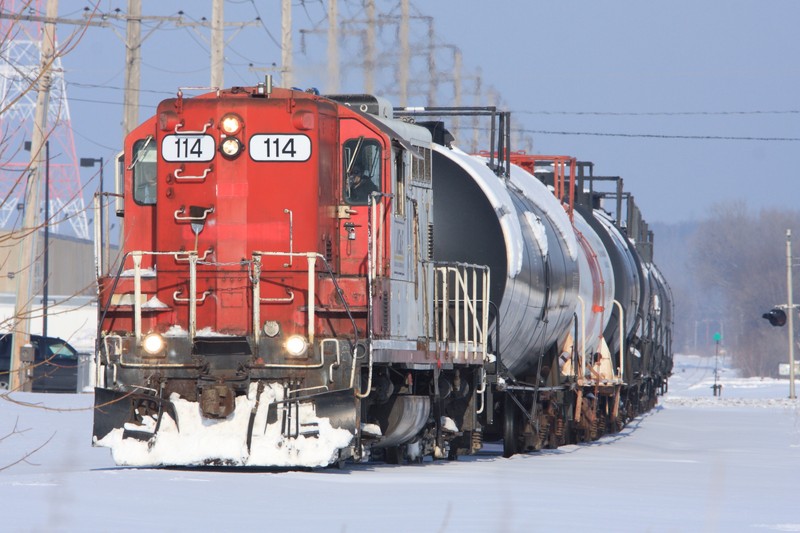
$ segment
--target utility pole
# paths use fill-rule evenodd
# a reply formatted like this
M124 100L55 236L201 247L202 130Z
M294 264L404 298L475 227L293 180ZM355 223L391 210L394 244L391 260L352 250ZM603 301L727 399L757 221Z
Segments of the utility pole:
M454 107L461 107L462 96L461 93L461 81L462 59L462 55L461 51L458 47L454 47L453 52L453 73ZM453 124L454 132L459 131L459 117L454 117Z
M141 70L141 0L128 0L128 5L126 39L126 64L123 121L123 139L139 124L139 95Z
M50 143L48 139L45 143L45 180L44 223L44 244L42 276L42 294L43 298L42 313L42 337L48 337L48 315L49 293L49 254L50 238L49 234L50 230Z
M339 40L338 27L338 17L337 0L329 0L328 9L328 88L327 92L334 94L339 92L340 82L339 57L338 38Z
M212 5L211 34L211 87L224 88L224 59L223 55L224 45L224 0L213 0Z
M281 86L288 88L293 85L293 76L292 78L293 66L292 23L292 8L291 4L292 0L282 0L281 39L281 59L282 63L281 70Z
M435 53L436 47L434 44L434 20L432 16L428 20L428 42L429 42L427 59L429 76L428 93L428 106L435 106L438 89L438 85L439 77L436 72Z
M21 348L30 342L30 327L32 296L31 275L36 253L37 219L43 154L48 133L47 124L51 79L51 67L55 59L55 22L45 22L41 46L41 75L37 90L37 97L31 145L31 157L24 205L25 209L22 229L23 237L20 247L19 264L16 275L16 298L14 319L16 323L14 330L11 353L9 390L30 390L30 380L26 369L22 369L21 358ZM58 0L47 0L46 13L47 18L56 18L58 13ZM20 368L19 372L12 371Z
M398 68L399 78L398 82L400 94L400 106L404 107L408 106L408 93L409 71L410 59L409 36L409 0L401 0L401 17L399 29L400 57Z
M790 387L790 399L796 399L795 390L795 373L794 350L794 331L793 318L795 311L793 300L792 260L791 239L791 229L786 229L786 236L787 293L788 299L787 303L789 347L789 365Z
M366 13L367 23L365 35L365 59L364 70L365 92L368 94L374 94L375 88L375 69L376 65L375 54L375 45L376 39L375 28L377 23L376 19L375 0L367 0L366 5Z

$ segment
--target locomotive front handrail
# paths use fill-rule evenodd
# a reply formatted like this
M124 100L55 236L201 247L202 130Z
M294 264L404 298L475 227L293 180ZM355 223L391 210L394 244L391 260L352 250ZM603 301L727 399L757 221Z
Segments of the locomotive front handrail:
M251 280L253 293L253 302L261 302L286 303L294 300L294 294L290 289L286 289L291 295L291 299L261 299L260 286L261 262L262 256L273 257L306 257L308 261L308 293L307 302L309 343L313 346L315 330L315 297L316 265L317 259L322 262L331 278L353 327L354 334L353 351L358 341L358 330L348 304L325 257L316 252L280 252L252 251L254 273ZM255 346L259 345L261 328L260 305L253 305L253 335ZM320 368L324 363L324 355L322 355L320 364L304 365L271 364L253 365L259 368ZM337 340L337 361L332 366L329 372L332 377L332 370L340 365L340 351ZM324 339L320 345L321 355L324 351L324 344L331 339ZM355 368L355 356L352 367Z
M306 257L308 262L308 292L307 303L308 325L308 340L313 346L315 330L314 320L315 318L315 281L316 261L321 255L315 252L298 253L288 252L275 252L253 251L253 260L256 272L253 278L253 288L254 302L260 302L260 283L261 261L261 256L298 257ZM255 342L258 343L260 335L260 305L253 305L254 323L253 329Z
M142 320L141 311L142 307L141 296L141 281L142 277L141 262L143 255L159 256L168 255L175 257L179 254L187 253L189 261L189 297L185 299L179 298L174 301L189 302L189 337L192 342L196 334L197 276L197 268L198 256L196 251L184 252L169 251L165 252L134 251L129 253L134 261L134 333L137 344L141 342L142 332ZM211 292L205 291L200 302L202 303ZM173 295L174 300L181 291L176 291ZM121 267L124 263L124 257Z
M393 198L394 194L376 192L372 192L368 199L367 236L368 243L367 250L367 284L368 288L367 309L367 338L371 340L373 336L373 316L374 280L379 274L383 274L384 266L382 262L383 253L385 210L384 202L377 203L379 198ZM361 399L368 397L372 388L373 366L373 346L370 341L367 346L368 356L368 376L366 388L366 393L356 390L356 396ZM380 218L377 214L377 206L380 206ZM353 381L353 376L351 376L351 386ZM377 261L381 261L380 266Z
M177 181L204 181L209 173L210 173L213 168L209 167L204 170L203 175L197 175L191 176L189 175L185 176L181 175L185 169L182 168L178 168L173 171L173 178Z

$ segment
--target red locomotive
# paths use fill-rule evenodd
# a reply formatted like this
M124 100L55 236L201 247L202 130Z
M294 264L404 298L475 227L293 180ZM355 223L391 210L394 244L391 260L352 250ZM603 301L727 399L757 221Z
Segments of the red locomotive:
M457 455L478 450L484 437L505 437L507 454L599 435L596 421L607 417L605 428L612 429L635 412L633 394L652 402L669 373L669 297L661 276L647 275L650 261L632 260L638 285L616 312L578 311L578 295L596 288L600 267L593 263L582 289L578 280L583 249L563 205L532 174L509 164L507 144L488 160L458 151L441 132L441 123L414 124L400 119L384 100L366 95L322 97L310 92L274 88L269 83L162 101L156 113L128 136L120 163L124 202L124 254L117 271L100 278L94 443L111 448L117 463L130 465L199 464L278 466L320 466L379 453L388 461ZM648 360L644 369L624 360L626 352ZM604 327L620 328L613 343L603 342ZM637 253L617 241L623 255ZM634 317L611 317L631 309Z

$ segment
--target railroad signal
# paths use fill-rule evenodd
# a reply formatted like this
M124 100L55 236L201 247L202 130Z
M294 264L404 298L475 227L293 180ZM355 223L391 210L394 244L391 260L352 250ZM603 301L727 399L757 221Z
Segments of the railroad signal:
M767 319L771 325L777 327L781 327L785 325L787 321L787 317L785 311L779 308L774 308L766 313L762 315L762 318Z

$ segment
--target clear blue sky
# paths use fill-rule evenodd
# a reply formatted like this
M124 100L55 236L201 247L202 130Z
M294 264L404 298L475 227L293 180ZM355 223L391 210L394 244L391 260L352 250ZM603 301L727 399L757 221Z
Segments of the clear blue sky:
M800 208L800 183L795 158L800 142L656 138L633 136L595 136L587 133L678 136L800 138L800 63L800 41L797 36L800 2L763 0L641 2L629 1L416 0L413 13L433 16L438 43L452 43L462 48L465 72L480 68L484 82L495 87L514 114L514 125L535 131L584 133L580 135L534 133L534 152L568 155L595 162L597 174L622 176L650 222L672 222L703 218L711 203L744 198L752 208ZM111 157L120 145L124 51L123 41L110 29L91 28L76 49L64 59L78 157ZM158 100L173 95L178 86L209 85L208 47L196 33L169 25L153 32L143 46L141 120L152 113ZM264 75L248 70L249 62L262 66L280 62L280 51L262 26L244 28L226 48L226 85L252 84ZM325 88L324 35L307 38L306 55L301 54L298 29L325 28L325 7L320 0L297 1L294 15L297 85ZM229 0L224 8L227 21L253 21L257 9L271 35L280 38L280 0ZM172 15L182 9L191 18L210 17L211 1L144 0L144 15ZM60 16L79 18L86 3L61 0ZM342 90L363 91L361 77L347 73ZM359 0L340 0L342 16L356 16ZM100 11L126 10L125 0L102 0Z

